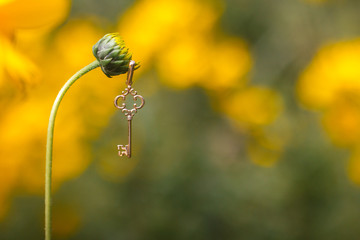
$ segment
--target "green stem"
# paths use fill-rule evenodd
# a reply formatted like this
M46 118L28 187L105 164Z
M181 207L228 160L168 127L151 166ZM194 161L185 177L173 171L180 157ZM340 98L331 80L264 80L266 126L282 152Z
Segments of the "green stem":
M51 240L52 219L51 198L51 192L52 170L52 161L53 143L54 127L56 115L61 101L67 91L72 85L75 81L88 72L100 66L98 61L96 59L95 61L86 66L72 76L65 84L59 92L54 102L50 115L48 126L47 138L46 153L45 181L45 240Z

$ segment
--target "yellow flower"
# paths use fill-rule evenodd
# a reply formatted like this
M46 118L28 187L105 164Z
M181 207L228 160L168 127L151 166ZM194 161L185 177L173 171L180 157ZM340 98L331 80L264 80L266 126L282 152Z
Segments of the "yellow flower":
M161 56L156 62L156 66L159 70L160 75L164 83L175 88L186 88L198 83L209 77L210 69L209 62L213 61L212 57L211 46L209 43L204 37L186 35L171 44L168 49L163 50L158 54Z
M134 55L140 57L137 59L141 62L143 66L150 66L150 61L161 49L168 49L173 39L177 39L185 35L202 34L211 31L215 23L223 9L219 1L215 1L207 2L195 0L176 0L172 1L160 0L143 0L138 2L129 10L125 14L120 20L118 29L121 36L123 36Z
M273 90L267 88L259 87L248 87L240 91L235 92L232 96L228 96L221 98L221 107L225 113L237 122L240 127L251 127L262 126L267 125L273 122L278 115L282 109L282 101L279 95Z
M144 66L150 66L149 59L153 60L162 78L163 82L170 86L178 88L185 88L197 85L213 90L243 86L246 82L244 77L250 70L252 63L247 46L241 39L226 37L215 39L215 25L222 12L222 4L218 1L207 2L196 0L177 0L173 1L157 0L153 1L144 0L139 2L122 18L119 24L119 31L129 43L131 48L139 57Z
M323 109L330 105L336 99L338 94L340 94L344 91L360 91L360 39L349 41L341 42L323 47L316 55L311 63L300 77L297 87L297 93L302 103L307 107L314 109Z
M21 103L14 100L18 89L23 90L26 86L34 84L39 78L39 71L33 61L28 58L27 53L18 46L17 35L26 29L42 28L43 29L50 29L64 20L68 12L70 0L56 0L52 1L36 0L32 1L22 0L0 0L0 106L1 110L0 115L0 168L2 173L0 175L0 219L4 216L9 205L9 197L15 187L21 186L26 188L30 184L41 186L41 190L35 190L41 192L43 185L43 171L38 167L43 165L43 159L44 155L42 152L45 142L41 135L47 132L39 124L46 124L48 116L45 119L43 110L39 109L43 102L37 102L30 106L27 102ZM39 46L33 45L32 48L35 49ZM35 177L29 178L29 174Z
M325 129L334 143L340 146L348 146L350 147L360 142L360 92L355 95L350 93L344 93L343 96L338 98L324 113L323 118L323 122Z
M230 117L241 131L247 133L249 136L247 144L247 153L250 159L255 163L262 166L271 166L278 160L282 153L283 143L280 139L278 131L274 131L266 130L265 127L268 127L278 116L282 109L282 99L275 91L268 88L249 86L230 95L231 96L225 95L220 98L220 109L225 112L226 115Z
M156 65L162 77L163 82L170 86L178 88L184 88L196 85L202 86L207 89L220 91L225 89L243 87L246 83L245 75L249 72L252 64L250 54L245 44L241 39L229 38L218 42L213 40L209 37L201 35L185 35L173 42L165 49L159 53L160 58L156 61Z
M203 78L201 85L208 89L213 90L222 90L231 88L235 88L244 87L247 82L246 75L250 70L252 66L252 59L248 48L246 44L242 39L238 38L232 38L228 37L223 40L214 42L213 46L209 49L208 49L211 55L207 59L210 66L210 71L207 78Z
M39 0L34 0L30 1L24 0L10 0L6 1L0 1L0 12L1 28L2 32L10 33L16 29L32 28L37 27L49 26L53 26L61 22L67 16L70 4L70 1L66 0L55 0L51 1Z
M5 38L0 35L0 54L1 58L0 63L0 88L4 88L6 83L8 85L7 78L11 78L18 88L24 88L23 84L26 83L28 84L33 83L37 80L36 78L39 73L34 64L27 58L21 53L17 51L15 47L9 39Z
M44 182L43 174L44 172L44 147L46 143L46 135L48 116L51 100L52 99L39 97L41 98L32 98L23 103L13 107L2 121L0 128L2 133L0 138L2 157L1 161L7 161L17 163L17 168L11 170L18 172L17 179L17 183L24 189L32 193L42 193ZM88 163L88 156L84 145L81 140L81 135L84 131L81 123L78 118L72 116L71 121L64 119L64 113L57 124L61 126L66 125L58 133L55 138L54 165L54 169L53 174L55 186L67 179L77 175L84 170ZM76 161L70 160L71 159L76 159Z
M360 122L360 39L341 42L323 47L317 54L314 59L301 76L298 82L297 88L298 96L305 106L314 109L321 110L324 114L323 123L327 132L335 144L343 146L349 146L353 145L360 140L360 130L359 126Z
M353 151L349 163L349 176L355 182L360 184L358 176L360 171L359 165L360 127L360 39L350 40L329 45L321 48L310 64L301 76L298 82L297 89L298 97L305 106L321 112L323 117L322 122L326 131L333 143L339 146L346 147Z
M31 1L23 0L9 0L0 2L0 54L1 58L0 63L0 87L6 83L6 79L11 78L20 88L24 84L32 83L37 71L34 64L31 63L23 53L19 52L14 42L15 31L23 29L42 27L51 27L61 22L67 15L69 8L70 0L56 0L52 1L38 0Z

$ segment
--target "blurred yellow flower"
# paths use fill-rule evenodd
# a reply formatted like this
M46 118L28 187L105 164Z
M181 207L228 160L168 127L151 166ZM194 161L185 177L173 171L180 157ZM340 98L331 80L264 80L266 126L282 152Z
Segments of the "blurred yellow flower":
M37 0L32 1L22 0L0 1L0 54L1 58L0 63L0 89L4 83L5 85L5 79L10 78L20 87L24 84L32 83L37 73L35 66L23 53L19 52L14 44L14 39L15 31L22 29L41 27L51 27L63 21L67 15L69 9L70 1L68 0L53 0L53 1Z
M0 150L3 156L2 161L17 163L16 168L10 168L8 172L13 171L17 172L17 182L18 186L32 193L42 193L44 182L44 150L46 143L45 139L47 127L48 116L50 105L52 99L42 98L32 98L23 103L13 107L8 113L0 125L1 136L0 141L2 147ZM54 152L54 170L53 174L55 187L65 180L77 175L84 170L88 163L86 152L86 148L81 140L81 134L84 130L76 117L72 117L71 120L60 117L59 125L67 125L55 136L55 146L57 147ZM66 121L65 124L60 121ZM75 161L69 159L77 159Z
M360 145L360 38L355 40L345 41L322 47L304 72L300 77L297 87L297 93L300 100L305 106L321 112L323 117L322 122L326 131L333 143L339 146L346 147L353 151L349 164L349 174L351 179L360 184L359 178L354 176L359 175L360 171L358 157L359 153L358 149Z
M181 38L187 35L205 34L214 28L214 24L221 14L223 8L220 1L213 1L209 2L196 0L176 0L172 1L160 0L143 0L138 2L120 19L118 28L120 33L128 43L129 47L138 58L137 60L141 61L143 66L151 66L150 62L152 58L158 56L158 51L162 50L166 51L172 44L172 40Z
M349 41L341 42L323 47L319 51L301 76L298 82L297 91L299 97L302 103L307 107L314 109L324 109L331 104L337 97L337 95L344 91L360 91L360 39Z
M22 51L17 44L17 37L18 33L26 29L50 29L64 20L68 13L70 2L69 0L56 0L52 1L36 0L32 1L20 0L2 0L0 3L0 106L1 110L0 115L0 167L1 171L0 178L0 218L4 216L9 205L9 197L15 188L21 186L30 190L29 185L43 186L43 171L41 171L44 157L43 150L45 143L43 136L46 132L47 112L45 118L44 111L50 110L42 107L44 102L40 101L24 101L15 103L14 100L19 88L22 90L29 85L33 85L39 78L40 73L33 61L28 58L26 51ZM37 188L36 192L41 192ZM34 44L32 47L37 48Z
M323 118L323 122L325 129L334 143L340 146L346 146L350 147L354 145L360 143L360 92L356 95L349 93L344 93L332 104L324 112Z
M227 39L222 41L216 42L208 37L200 35L186 35L172 42L168 49L164 50L159 53L161 57L156 61L156 65L165 84L178 88L186 88L194 85L198 85L210 90L220 91L225 89L234 88L245 86L246 82L245 75L250 71L252 64L251 56L244 42L239 39Z
M203 78L202 85L206 88L212 90L222 90L230 88L235 88L244 87L247 82L246 76L252 67L252 59L247 45L241 38L228 37L220 41L217 41L209 50L211 54L210 58L208 59L208 63L211 67L207 78Z
M55 0L51 1L39 0L34 0L30 1L24 0L10 0L0 2L0 12L1 28L2 32L9 33L9 34L16 29L30 28L48 26L53 26L59 23L64 20L68 13L70 5L70 0Z
M216 31L216 23L222 12L223 7L220 1L205 2L200 0L181 0L172 1L158 0L152 1L144 0L137 3L119 22L119 30L125 39L129 40L131 49L138 55L145 66L152 65L148 61L152 60L158 69L164 83L170 86L178 88L186 88L195 85L199 85L211 90L237 87L245 85L246 81L244 77L250 70L252 63L250 54L246 45L241 39L225 36L221 39L215 39Z
M0 57L1 55L0 64L0 88L5 88L4 84L8 84L7 79L8 78L12 79L18 88L24 88L23 83L29 84L35 82L36 78L39 73L34 64L27 58L21 53L16 50L12 43L9 39L5 38L0 35Z
M238 91L229 96L222 98L221 106L225 113L236 121L242 127L253 127L267 125L274 121L282 109L282 101L279 95L275 91L268 88L251 86Z
M186 88L197 84L208 77L210 68L209 62L212 56L211 50L212 46L210 44L205 38L197 36L185 35L184 37L173 42L169 48L164 50L159 53L160 57L155 62L164 83L170 86L178 88Z
M337 144L348 146L360 141L359 129L360 117L360 39L355 40L341 42L323 47L317 54L314 59L300 77L297 87L298 97L305 106L317 110L321 110L324 114L323 123L332 140Z
M282 98L272 89L261 87L249 86L239 90L229 96L224 96L219 99L221 103L220 107L225 114L230 117L241 131L249 134L247 146L247 152L250 159L255 163L262 166L271 166L281 157L283 146L283 140L278 136L279 132L275 133L264 129L278 117L282 110L283 106Z
M159 71L165 84L178 88L185 88L197 84L209 89L226 88L242 85L246 82L244 78L245 74L249 72L252 64L250 55L245 43L241 39L225 37L221 40L214 39L215 33L215 25L222 12L222 4L218 1L206 2L198 0L179 0L173 1L157 0L153 1L143 0L134 6L119 22L119 30L130 43L134 53L138 52L143 65L151 65L146 62L152 59Z

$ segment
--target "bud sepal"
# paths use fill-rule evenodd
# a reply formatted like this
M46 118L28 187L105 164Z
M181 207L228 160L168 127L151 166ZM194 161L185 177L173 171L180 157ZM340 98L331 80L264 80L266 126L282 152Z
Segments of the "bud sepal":
M118 33L109 33L100 39L93 47L93 54L100 64L100 66L105 75L110 78L114 76L126 73L129 69L129 64L132 59L132 55L129 51L129 48L127 48L124 41ZM138 69L140 66L139 62L137 62L134 67L134 70Z

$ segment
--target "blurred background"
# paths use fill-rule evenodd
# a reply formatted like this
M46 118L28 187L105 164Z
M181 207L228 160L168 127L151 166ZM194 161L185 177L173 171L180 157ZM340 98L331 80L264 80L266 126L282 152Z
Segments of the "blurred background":
M46 134L49 113L57 93L68 78L95 59L92 55L92 46L107 32L120 32L133 55L133 59L141 62L141 68L135 72L133 86L146 100L146 104L133 119L133 155L131 159L118 157L116 145L127 143L127 122L122 113L113 106L113 100L125 87L125 74L109 79L98 69L86 74L70 89L60 107L55 128L53 174L53 239L199 239L359 239L360 229L360 1L356 0L125 0L51 0L0 0L0 239L43 239L44 209L44 177Z

